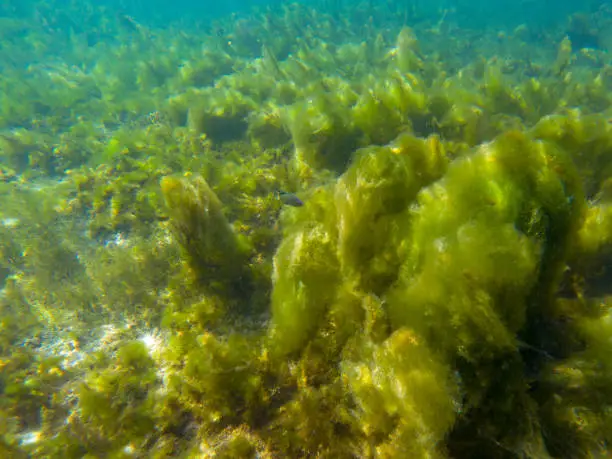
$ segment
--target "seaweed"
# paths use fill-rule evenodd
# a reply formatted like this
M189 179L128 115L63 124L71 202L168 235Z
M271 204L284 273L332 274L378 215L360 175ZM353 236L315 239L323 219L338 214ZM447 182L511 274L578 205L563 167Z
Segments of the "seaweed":
M458 14L448 9L441 17L370 2L327 11L303 5L287 5L222 19L205 30L178 23L163 29L123 14L103 15L104 7L75 3L58 9L54 0L35 6L14 3L16 19L4 22L0 90L0 450L8 457L196 457L603 457L611 439L610 304L612 129L609 122L610 76L603 11L574 16L566 28L519 26L512 32L458 28ZM299 197L300 207L282 205L287 192ZM56 49L54 63L45 57Z

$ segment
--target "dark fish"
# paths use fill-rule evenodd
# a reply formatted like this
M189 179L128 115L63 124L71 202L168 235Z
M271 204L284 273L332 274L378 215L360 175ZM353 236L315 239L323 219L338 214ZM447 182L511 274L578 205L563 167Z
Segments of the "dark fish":
M279 200L283 203L283 204L288 205L295 207L300 207L304 205L304 202L298 198L295 194L283 191L279 191L277 192Z

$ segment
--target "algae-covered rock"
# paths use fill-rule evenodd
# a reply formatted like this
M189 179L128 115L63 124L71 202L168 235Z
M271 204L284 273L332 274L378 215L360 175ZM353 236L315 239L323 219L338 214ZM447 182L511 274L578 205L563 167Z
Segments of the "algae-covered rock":
M247 287L249 279L245 266L246 256L246 249L223 214L222 204L216 195L203 178L197 177L191 180L167 177L160 182L174 234L181 247L191 269L196 277L208 288L229 294L243 293L242 289Z
M567 163L565 155L553 146L535 142L517 133L510 133L481 148L475 154L454 163L443 180L420 193L418 206L413 212L411 241L406 246L406 262L402 269L400 284L408 290L400 292L404 301L390 303L390 309L401 324L413 324L425 319L433 324L448 321L460 330L465 327L466 334L459 333L457 337L461 341L471 335L469 342L454 342L449 346L454 349L481 345L483 340L493 346L512 345L512 337L523 325L527 297L539 275L541 283L537 286L547 292L557 282L569 241L575 234L582 204L579 185L571 171L561 167ZM455 308L469 323L456 322L450 309ZM447 334L433 339L438 347L451 336ZM435 317L435 304L444 305L439 317ZM470 313L459 311L472 304ZM417 307L421 293L423 308ZM424 314L420 320L411 314ZM455 285L462 291L452 292ZM475 337L479 329L484 335Z
M402 237L400 225L404 224L401 212L406 210L420 189L440 176L445 169L446 161L443 149L437 137L421 140L409 135L402 135L388 146L363 149L349 168L339 179L333 189L324 188L312 197L305 209L299 211L275 257L274 288L272 298L273 341L285 352L297 350L315 331L332 305L345 302L336 297L343 284L380 295L395 279L400 261L397 257L397 243Z
M362 410L357 420L366 435L375 437L377 455L445 456L436 444L456 426L463 432L471 412L483 424L496 417L498 424L484 435L515 449L528 434L535 404L523 391L526 382L523 365L542 365L541 360L526 355L523 363L517 339L519 335L545 349L546 339L557 340L560 330L550 330L538 337L538 324L555 311L554 296L572 240L577 234L584 204L579 181L567 155L554 144L535 140L512 131L449 165L442 146L434 136L426 141L403 135L389 145L361 150L352 165L337 181L332 191L324 189L293 219L276 257L270 341L272 348L294 355L299 349L306 356L344 348L343 362L352 396ZM444 413L437 420L419 415L434 405L417 406L419 381L431 372L432 381L426 385ZM496 374L500 360L514 376L501 381ZM413 370L402 376L403 360L410 361L412 351L419 364L407 365ZM502 397L518 400L515 407L498 407ZM538 434L528 438L532 448L543 448ZM518 428L510 428L513 417L525 420ZM397 339L386 360L383 348ZM398 380L403 381L402 397L396 395ZM460 392L466 405L462 408L456 405ZM429 443L413 438L438 438ZM457 416L457 410L464 410L468 417ZM378 344L367 345L367 335ZM465 448L453 440L452 448Z

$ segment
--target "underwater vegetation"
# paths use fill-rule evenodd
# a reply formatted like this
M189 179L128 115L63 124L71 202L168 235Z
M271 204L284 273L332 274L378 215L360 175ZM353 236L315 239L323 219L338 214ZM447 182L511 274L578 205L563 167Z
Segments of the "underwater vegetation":
M612 434L612 67L608 51L612 18L604 7L575 15L551 29L473 30L459 27L451 10L432 17L370 4L343 13L287 4L216 22L205 29L153 28L118 14L100 22L97 7L72 4L63 18L49 5L35 14L22 3L12 28L3 29L3 68L0 81L0 450L2 457L128 457L529 458L607 458ZM85 7L84 23L62 28ZM44 55L55 44L59 58L46 63ZM35 16L37 27L23 28Z

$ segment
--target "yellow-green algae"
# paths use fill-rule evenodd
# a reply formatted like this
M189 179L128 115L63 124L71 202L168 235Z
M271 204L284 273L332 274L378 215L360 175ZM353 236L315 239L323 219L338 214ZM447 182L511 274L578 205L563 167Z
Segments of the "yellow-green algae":
M503 34L491 31L470 57L468 33L450 44L441 32L454 26L447 16L405 27L405 13L370 9L373 20L389 20L388 30L365 27L300 6L288 6L221 25L203 51L188 31L153 31L117 18L98 25L91 10L83 20L91 27L54 40L70 45L63 64L6 65L1 76L0 286L0 451L6 457L509 457L605 457L612 436L611 403L609 258L612 252L610 61L604 52L574 46L580 19L549 35L551 46L533 46L524 27ZM18 22L5 32L9 48L40 59L48 49L51 32L40 24L21 43ZM281 209L277 191L298 192L306 206ZM97 33L115 35L120 41L84 46ZM534 48L530 63L515 57L528 45ZM51 9L39 12L49 25L60 21Z

